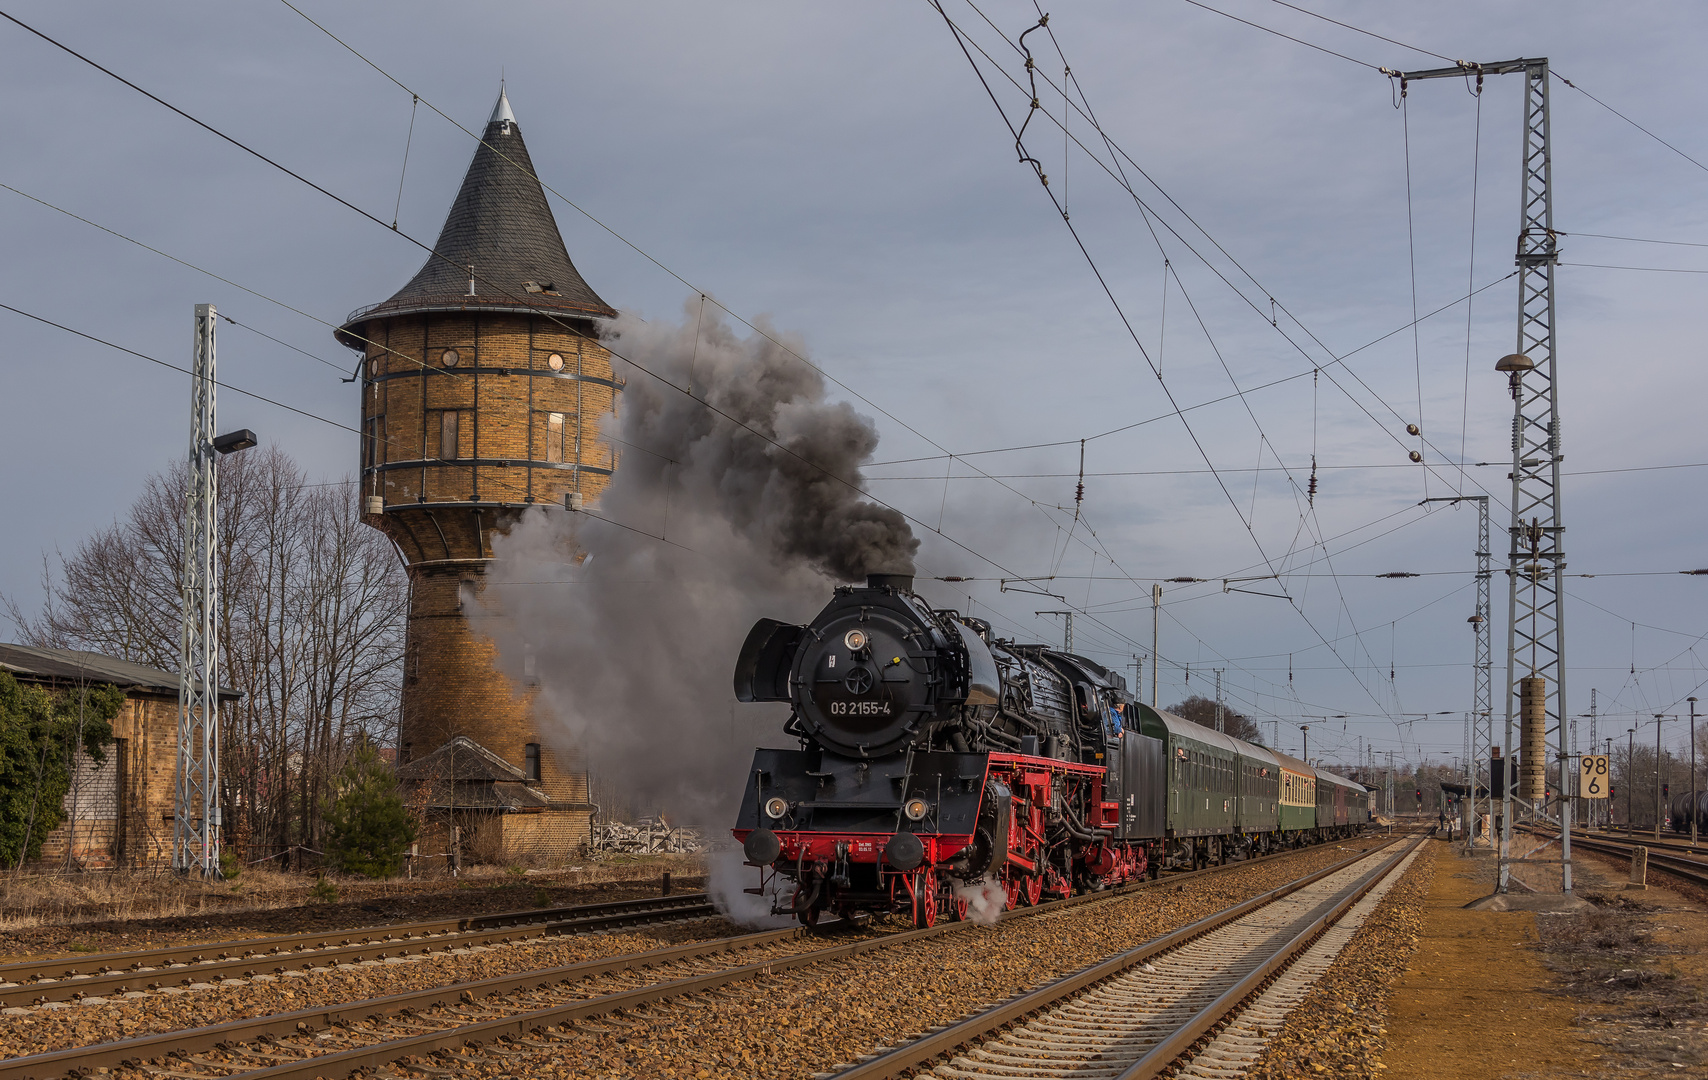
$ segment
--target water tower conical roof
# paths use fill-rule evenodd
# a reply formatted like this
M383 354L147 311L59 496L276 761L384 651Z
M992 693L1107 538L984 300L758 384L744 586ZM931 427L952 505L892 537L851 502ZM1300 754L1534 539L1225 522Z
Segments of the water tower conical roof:
M432 311L530 311L577 318L613 318L618 314L587 285L570 258L503 89L431 254L416 275L387 301L353 312L337 336L348 345L358 344L347 336L369 319ZM470 266L476 283L470 296Z

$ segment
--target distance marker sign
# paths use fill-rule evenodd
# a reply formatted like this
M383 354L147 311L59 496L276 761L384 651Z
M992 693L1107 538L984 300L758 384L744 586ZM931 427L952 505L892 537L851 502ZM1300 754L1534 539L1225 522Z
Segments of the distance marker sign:
M1579 797L1589 799L1604 799L1609 797L1609 755L1585 755L1581 756Z

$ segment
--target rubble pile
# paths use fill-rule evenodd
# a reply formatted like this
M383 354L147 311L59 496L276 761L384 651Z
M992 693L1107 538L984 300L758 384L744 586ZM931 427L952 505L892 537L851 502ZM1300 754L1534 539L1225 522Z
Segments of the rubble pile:
M633 824L617 821L595 821L592 826L593 849L598 852L632 854L698 854L708 850L706 839L699 830L683 827L671 827L663 817L640 818Z

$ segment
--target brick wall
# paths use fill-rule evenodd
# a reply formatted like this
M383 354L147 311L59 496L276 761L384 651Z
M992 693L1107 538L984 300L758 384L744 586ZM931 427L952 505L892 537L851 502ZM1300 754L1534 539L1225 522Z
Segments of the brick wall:
M486 634L475 634L469 618L496 619L478 604L494 530L507 530L530 505L562 506L564 494L579 490L591 503L604 489L617 462L613 449L598 438L598 421L615 407L618 393L609 352L596 342L592 323L578 322L579 333L540 316L509 313L431 313L369 322L362 427L373 439L363 458L364 493L383 495L387 512L366 518L396 541L410 567L412 593L406 644L401 730L402 749L409 758L428 754L459 734L472 739L519 768L526 768L526 745L542 745L540 787L561 809L514 817L534 824L494 824L505 844L558 844L578 830L583 843L588 825L585 807L588 781L577 748L555 744L535 718L536 686L512 684L496 667L496 650ZM450 455L443 416L457 412L455 456Z
M177 700L160 695L133 693L112 723L115 740L100 765L79 751L76 759L77 779L63 801L64 821L44 838L42 863L47 866L64 866L68 844L76 862L87 868L161 866L171 862L176 775Z

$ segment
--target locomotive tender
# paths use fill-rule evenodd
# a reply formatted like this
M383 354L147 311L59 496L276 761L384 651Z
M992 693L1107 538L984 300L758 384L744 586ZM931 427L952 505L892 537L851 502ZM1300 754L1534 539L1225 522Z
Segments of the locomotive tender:
M1118 884L1172 866L1197 866L1353 834L1370 820L1365 788L1294 758L1216 732L1134 701L1122 675L1084 657L1041 645L992 639L988 623L930 607L906 575L873 574L864 587L844 585L811 623L801 626L760 619L742 646L733 681L740 701L791 703L784 731L800 740L798 749L756 749L734 833L751 864L762 868L761 894L781 883L793 887L785 912L812 926L822 912L908 912L919 926L967 917L969 898L979 891L1009 908Z

